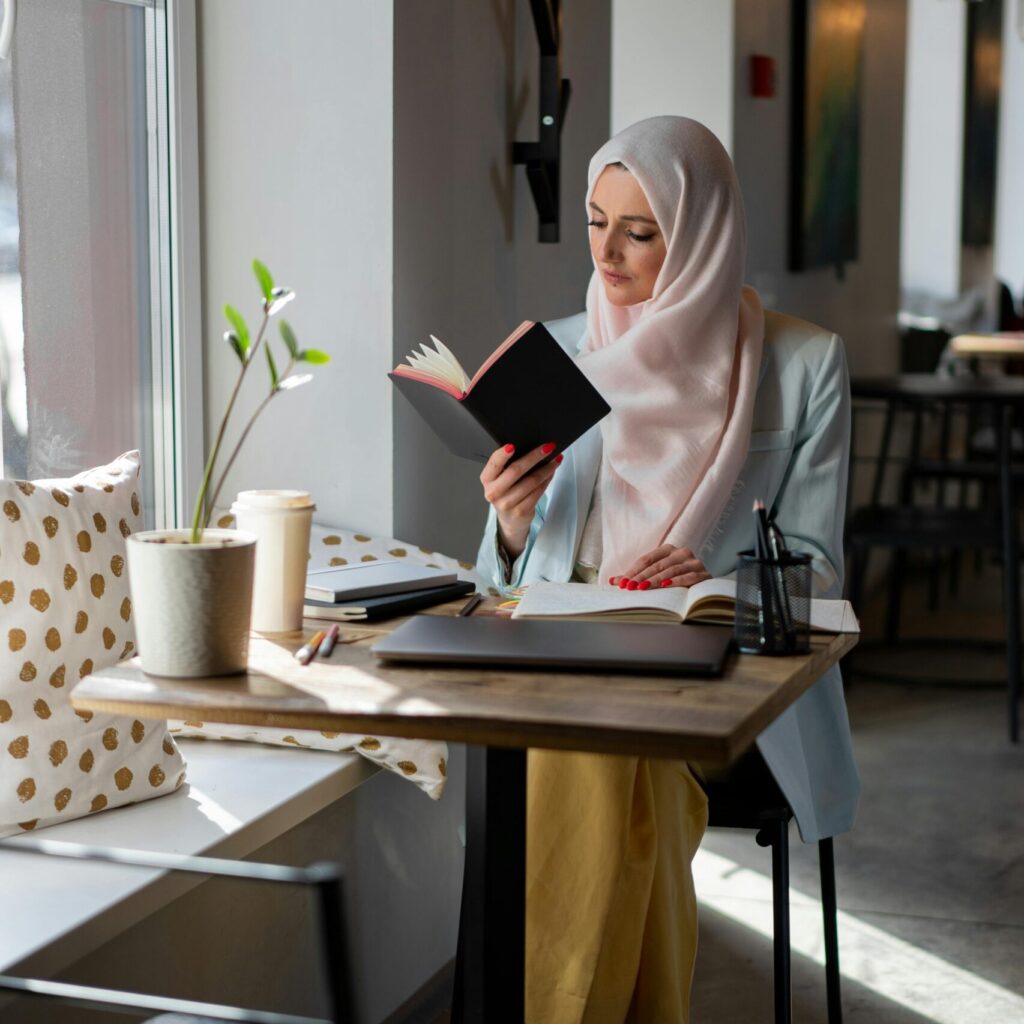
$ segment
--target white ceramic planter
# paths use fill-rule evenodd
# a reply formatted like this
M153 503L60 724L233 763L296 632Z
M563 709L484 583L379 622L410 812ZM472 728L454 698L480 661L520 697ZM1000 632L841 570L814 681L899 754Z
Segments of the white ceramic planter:
M189 677L236 674L245 671L247 661L256 537L237 530L206 529L201 544L189 544L190 530L145 531L127 538L127 562L138 648L143 670L152 676Z

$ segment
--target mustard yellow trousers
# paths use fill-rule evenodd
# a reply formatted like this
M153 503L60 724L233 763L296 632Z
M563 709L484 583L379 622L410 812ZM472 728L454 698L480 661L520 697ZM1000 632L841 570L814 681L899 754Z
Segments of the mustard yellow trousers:
M707 799L685 762L531 750L528 756L528 797L526 938L526 1021L530 1024L686 1024L697 941L697 909L690 865L707 825Z

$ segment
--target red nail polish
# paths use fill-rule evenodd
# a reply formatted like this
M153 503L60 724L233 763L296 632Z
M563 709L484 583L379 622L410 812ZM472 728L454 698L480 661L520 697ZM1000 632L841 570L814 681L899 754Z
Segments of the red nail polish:
M621 577L619 581L618 585L620 589L626 589L629 581L627 577Z
M564 455L560 454L559 454L554 461L558 464L560 465L563 461L564 459Z
M515 446L511 443L504 446L504 451L508 454L512 454L515 450Z
M545 443L542 447L542 452L545 454L549 454L555 450L556 446L554 442Z
M627 585L627 589L631 591L636 590L639 585L636 580L630 580Z
M671 586L673 581L670 579L666 579L661 582L660 587L663 588Z
M650 588L652 584L650 580L643 580L639 585L638 590L644 591Z

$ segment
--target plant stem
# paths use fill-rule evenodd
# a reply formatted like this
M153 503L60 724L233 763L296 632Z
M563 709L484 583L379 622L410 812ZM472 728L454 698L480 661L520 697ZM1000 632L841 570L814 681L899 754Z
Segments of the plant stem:
M240 371L219 428L215 442L212 448L205 467L202 483L197 498L193 518L190 543L200 542L202 531L208 525L214 502L205 501L210 481L229 418L246 372L254 357L262 341L270 316L265 310L263 319L255 342L250 349Z
M211 512L216 506L216 502L235 460L256 420L268 404L279 392L276 388L268 394L256 409L243 430L213 492L210 504ZM280 378L285 380L294 366L294 360L290 360Z

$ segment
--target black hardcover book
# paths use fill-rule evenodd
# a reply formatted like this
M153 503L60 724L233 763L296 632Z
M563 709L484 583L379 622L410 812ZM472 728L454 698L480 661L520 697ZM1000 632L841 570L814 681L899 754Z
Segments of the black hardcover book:
M542 324L526 321L505 341L470 379L450 351L434 337L435 351L427 348L409 357L410 366L403 364L387 375L455 455L484 463L496 448L509 443L515 445L517 457L551 441L557 446L551 457L563 450L607 414L611 409L570 357Z
M304 616L311 618L319 618L344 622L349 621L364 621L400 615L423 608L441 604L473 593L476 588L474 583L460 581L442 586L416 591L359 599L348 602L336 602L316 600L306 598L304 602Z

